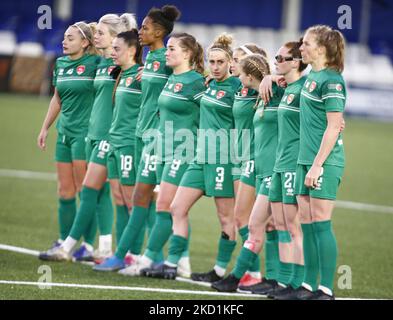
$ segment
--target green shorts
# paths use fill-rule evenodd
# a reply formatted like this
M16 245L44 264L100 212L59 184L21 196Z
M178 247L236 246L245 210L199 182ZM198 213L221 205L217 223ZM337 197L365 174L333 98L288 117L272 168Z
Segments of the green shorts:
M322 174L318 180L319 186L315 188L307 188L304 184L305 178L308 172L312 165L304 165L298 164L296 172L295 190L295 194L300 195L308 195L313 198L318 198L332 200L336 200L337 191L341 181L344 169L345 168L331 165L324 165Z
M232 172L233 164L206 164L190 163L180 183L180 186L203 190L206 196L231 198L234 197L234 188Z
M152 185L156 185L160 183L157 181L157 177L156 173L157 167L157 156L153 154L153 150L151 151L147 151L146 146L143 142L141 138L138 138L137 145L137 149L141 150L140 156L140 160L136 179L137 183L142 183Z
M58 133L57 142L56 140L55 161L58 162L63 162L70 163L75 160L86 160L86 155L85 148L86 144L85 137L70 137L60 133Z
M134 161L135 146L124 146L117 148L111 147L107 157L108 179L119 179L120 184L132 186L135 185L136 177L136 169Z
M242 168L240 180L243 183L255 188L256 184L255 167L255 162L254 160L250 160L243 163Z
M295 172L274 172L272 176L271 183L269 191L269 201L274 202L281 202L285 204L297 204L295 193Z
M157 168L156 173L158 182L165 182L178 186L180 185L181 180L189 165L189 163L183 162L183 164L181 160L173 159L172 162L164 163L157 164Z
M269 191L271 183L271 176L266 176L268 177L257 177L256 180L256 189L257 195L262 195L269 196Z
M87 162L91 162L105 166L107 165L107 159L108 153L110 150L110 145L108 141L106 140L94 140L87 138L86 139L86 148Z
M233 165L232 174L233 180L234 182L240 180L241 176L242 164L240 163L236 164Z

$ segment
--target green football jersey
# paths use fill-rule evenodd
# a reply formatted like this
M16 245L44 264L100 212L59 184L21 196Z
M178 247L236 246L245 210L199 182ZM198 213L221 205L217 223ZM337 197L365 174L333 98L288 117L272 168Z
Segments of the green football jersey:
M254 140L254 146L255 166L256 176L262 178L272 175L276 157L276 151L278 139L278 132L277 111L284 92L284 90L273 83L272 89L273 91L273 95L268 104L265 105L262 100L259 103L253 119L255 139Z
M276 172L284 172L295 171L297 166L297 160L299 153L299 142L300 120L300 97L302 88L306 78L305 76L292 83L288 84L277 111L278 117L278 142L276 154L276 160L274 170Z
M258 92L254 90L246 88L242 88L235 94L235 100L233 106L233 113L235 129L237 130L237 157L240 157L242 161L253 160L254 158L254 133L253 120L255 112L255 106L258 96ZM243 138L245 141L246 145L243 145ZM245 139L248 135L249 140Z
M318 72L311 71L309 74L301 92L300 109L300 141L298 163L305 165L312 165L315 157L319 150L324 133L327 127L327 112L343 112L346 100L346 90L345 83L341 74L331 69L326 68ZM345 162L344 150L342 134L340 133L334 147L324 163L328 165L333 165L343 167Z
M234 127L234 123L232 109L234 102L236 92L240 89L241 83L239 79L232 76L223 81L219 82L215 80L211 81L209 87L205 92L202 97L200 105L200 128L198 140L197 155L197 162L202 163L223 164L232 162L234 155L233 145L231 143L231 139L236 138L231 136L231 131Z
M110 145L118 148L122 146L135 145L135 137L136 125L140 109L142 92L141 91L141 83L135 79L138 71L137 71L140 66L139 64L135 64L134 66L122 72L115 94L115 102L111 127L109 132L110 134Z
M166 59L165 57L166 47L149 52L146 58L142 75L142 99L140 112L138 120L136 135L140 138L147 129L157 129L159 124L158 98L169 77L172 73L172 69L166 66Z
M100 63L97 67L96 75L94 81L95 97L91 113L89 124L88 137L93 140L103 140L109 138L109 130L111 125L113 108L112 97L114 86L116 81L110 75L111 71L115 68L115 65L112 58L107 58L101 57Z
M159 130L163 140L161 153L157 156L165 162L171 161L173 158L178 159L188 156L186 161L190 162L194 158L197 138L197 131L199 124L199 106L201 98L206 89L204 77L198 72L192 70L178 75L172 74L161 93L158 100L160 119Z
M61 57L57 59L53 75L53 84L56 88L59 94L61 102L61 111L59 119L56 126L59 133L72 137L79 137L87 135L89 120L95 96L94 87L94 79L100 58L99 56L86 54L76 60L72 60L67 56Z

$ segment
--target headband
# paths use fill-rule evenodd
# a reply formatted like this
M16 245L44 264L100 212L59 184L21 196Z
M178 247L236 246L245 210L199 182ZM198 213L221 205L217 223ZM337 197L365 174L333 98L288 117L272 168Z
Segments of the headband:
M82 35L84 39L88 39L87 38L85 34L81 28L76 24L72 25L77 28L80 32Z
M213 47L208 50L210 51L215 50L219 50L225 53L229 58L230 59L232 58L230 54L224 49L217 47Z
M239 47L241 48L240 49L244 51L245 53L249 55L254 54L253 52L244 45L243 45Z

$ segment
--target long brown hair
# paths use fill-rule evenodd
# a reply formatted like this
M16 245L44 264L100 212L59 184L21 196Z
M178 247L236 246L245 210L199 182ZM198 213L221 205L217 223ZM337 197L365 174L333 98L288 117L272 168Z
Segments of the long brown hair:
M344 70L345 41L344 37L341 32L330 27L325 25L316 25L307 29L306 33L307 32L314 34L318 46L324 46L326 49L326 56L327 62L326 66L340 73Z
M184 49L187 50L191 53L190 58L190 64L191 68L198 72L202 74L204 73L204 54L202 46L196 41L195 37L187 33L176 33L172 35L171 34L171 38L175 38L179 40L179 46Z

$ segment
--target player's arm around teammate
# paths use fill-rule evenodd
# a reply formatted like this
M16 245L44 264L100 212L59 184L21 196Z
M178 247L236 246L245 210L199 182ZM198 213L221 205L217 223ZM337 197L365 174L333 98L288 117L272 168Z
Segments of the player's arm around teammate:
M301 94L300 129L300 140L298 164L296 175L296 190L300 213L301 224L303 232L303 239L305 270L303 285L304 289L298 299L316 299L327 300L334 299L333 291L337 254L337 246L331 222L331 218L338 188L341 181L345 162L343 142L340 130L342 125L346 96L346 90L345 83L341 74L344 67L344 49L345 43L342 33L327 26L320 25L311 27L306 32L300 49L304 63L310 64L312 68L303 87ZM320 280L318 285L318 275Z
M227 277L220 281L213 284L212 287L219 291L236 291L238 287L240 279L253 264L258 259L258 255L262 248L264 241L265 232L268 223L271 218L270 203L268 197L270 179L273 169L275 158L275 153L277 142L277 106L282 94L277 88L274 97L270 103L265 105L262 100L257 101L257 106L253 121L255 136L254 151L256 170L256 183L257 197L252 210L248 224L249 232L247 241L245 242L237 259L235 268ZM271 72L267 60L261 55L255 54L247 56L241 60L240 65L241 69L239 77L244 87L249 89L258 90L260 84L263 78ZM266 272L264 280L250 287L258 286L261 290L273 289L277 286L276 277L278 266L277 262L278 258L277 242L274 242L273 254L266 255Z
M170 208L173 219L173 235L170 242L169 255L158 277L173 279L176 275L176 270L182 253L187 246L188 232L188 212L193 205L203 194L214 197L217 213L221 226L221 234L216 262L214 269L206 273L192 273L191 278L197 281L212 282L221 278L224 274L236 244L233 209L234 205L234 196L232 170L232 164L229 158L229 145L217 145L211 149L212 144L207 134L201 137L201 132L209 131L215 133L222 129L229 138L229 132L233 127L233 121L232 108L235 94L240 86L240 81L229 73L232 56L231 44L232 38L224 34L218 37L209 49L208 56L210 71L214 79L210 83L202 98L200 116L198 145L196 157L193 163L189 165L182 179ZM205 139L204 143L199 139Z
M68 27L64 34L63 47L64 56L57 59L54 72L53 83L56 89L38 139L39 147L45 149L47 131L60 112L59 119L56 126L58 133L55 156L57 172L59 204L58 213L60 234L59 238L48 252L41 253L39 257L43 259L47 259L47 253L61 244L69 234L76 212L76 195L81 189L86 170L85 137L87 133L88 123L94 97L93 83L98 61L93 41L93 31L89 25L80 21Z

